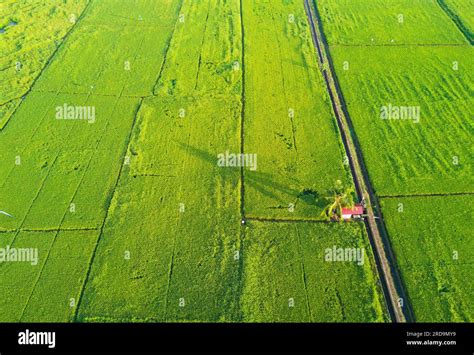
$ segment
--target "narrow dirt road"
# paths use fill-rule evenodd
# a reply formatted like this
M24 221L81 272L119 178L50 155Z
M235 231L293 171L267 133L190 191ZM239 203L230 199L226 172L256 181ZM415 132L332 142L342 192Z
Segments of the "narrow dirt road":
M413 314L396 265L395 257L391 248L377 197L374 193L363 159L359 144L348 113L345 107L343 95L338 84L330 54L324 35L318 10L312 0L304 0L305 8L312 34L314 44L317 51L320 66L328 91L348 160L351 172L359 199L364 199L367 203L366 212L367 216L364 220L365 225L374 254L377 268L379 273L386 302L391 319L395 322L413 322Z

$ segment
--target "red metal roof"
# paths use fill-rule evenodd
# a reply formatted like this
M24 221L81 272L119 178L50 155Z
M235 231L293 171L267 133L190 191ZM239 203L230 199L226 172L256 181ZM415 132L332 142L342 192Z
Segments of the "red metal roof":
M361 215L364 213L364 209L362 205L355 205L354 208L343 208L342 210L342 214L345 215Z

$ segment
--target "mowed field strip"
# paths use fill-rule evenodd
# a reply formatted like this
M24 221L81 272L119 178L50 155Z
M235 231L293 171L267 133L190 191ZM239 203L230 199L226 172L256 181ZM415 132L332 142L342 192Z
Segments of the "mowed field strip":
M388 9L382 1L343 1L321 0L317 5L323 20L323 27L328 39L330 51L347 110L351 118L375 192L380 201L381 209L400 272L417 321L447 322L452 321L472 321L474 312L464 301L471 298L472 289L468 284L469 266L472 262L472 205L474 180L472 156L473 114L472 36L466 30L470 25L469 11L463 11L470 1L394 1ZM355 13L362 14L354 21ZM446 11L445 5L452 6Z
M360 224L242 222L241 202L246 216L257 218L300 220L320 220L321 198L337 179L351 185L349 170L343 165L344 153L314 52L302 2L298 1L132 1L91 1L89 6L0 134L2 164L0 168L0 208L14 215L13 219L1 218L1 246L39 248L38 264L2 263L0 281L8 296L2 300L2 321L385 321L389 320L366 234ZM217 154L241 152L242 142L245 153L258 154L258 170L244 170L245 201L241 200L241 170L217 166ZM324 262L325 250L332 247L361 248L366 251L361 264ZM95 107L95 122L55 119L57 107L64 105Z

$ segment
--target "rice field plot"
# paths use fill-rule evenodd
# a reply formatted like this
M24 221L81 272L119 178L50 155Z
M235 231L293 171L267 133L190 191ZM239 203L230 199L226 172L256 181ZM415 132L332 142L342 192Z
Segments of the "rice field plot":
M318 219L324 204L321 199L338 179L350 186L352 182L344 162L345 154L322 78L318 66L302 1L271 2L243 2L245 82L244 141L244 154L256 154L257 166L245 169L245 212L248 217L259 217L299 219L303 218Z
M388 320L375 269L373 257L362 225L356 224L273 223L250 222L246 228L246 235L243 241L243 284L240 302L244 321L255 322L380 322ZM356 249L365 251L359 261L334 261L327 258L328 250Z
M135 7L125 19L122 17L127 8L132 5L128 2L118 1L108 1L108 6L104 3L95 1L91 3L87 16L78 24L75 32L68 39L67 45L60 49L50 65L35 85L35 90L45 92L64 92L80 94L92 93L106 95L118 95L139 97L151 95L165 57L170 39L178 23L178 13L181 1L175 0L164 6L159 2L137 2ZM160 13L159 20L150 18L149 13Z
M224 97L241 94L242 65L241 61L240 10L239 1L204 0L206 1L184 1L180 11L180 15L170 42L165 61L154 91L156 95L178 97L196 97L200 96L213 97Z
M473 101L472 89L474 82L472 57L474 50L469 46L457 47L420 47L416 48L388 47L355 47L351 48L331 47L335 67L348 110L355 128L372 182L378 195L450 193L472 192L474 171L472 163Z
M47 229L55 229L62 225L71 228L90 228L100 226L105 215L107 199L123 160L126 146L124 140L129 133L137 109L138 99L91 97L65 94L47 94L32 92L15 115L15 120L1 133L0 138L3 148L1 158L3 162L0 171L0 193L3 209L15 217L4 219L0 226L2 230L14 230L19 228L40 230ZM83 120L57 120L56 109L65 105L87 105L95 108L94 123ZM18 143L18 136L25 137Z
M47 64L49 59L61 44L66 35L74 25L74 20L80 16L88 3L86 0L74 0L47 2L37 0L17 2L18 1L7 0L0 3L0 12L5 15L0 21L0 35L2 55L0 59L0 69L2 73L2 80L0 84L0 130L3 128L33 83Z
M72 320L78 296L87 271L87 266L97 238L97 231L77 231L75 232L36 232L0 233L1 249L9 248L11 256L11 250L16 250L19 256L21 249L28 250L28 254L23 253L24 257L23 261L11 261L0 264L1 276L1 288L2 297L0 305L1 310L0 322L17 322L21 321L44 322L66 322Z
M240 228L239 209L239 170L219 167L216 160L219 152L238 147L239 102L229 106L231 100L219 101L212 99L191 101L185 117L179 117L175 100L168 102L160 97L145 100L139 113L129 150L130 165L125 165L113 199L92 267L90 280L86 285L78 317L79 321L221 321L237 319L238 276L240 264L233 257L239 249Z
M474 288L471 281L473 269L474 251L474 241L472 237L474 211L473 210L473 196L442 196L434 197L391 198L381 200L385 220L396 257L415 315L416 321L421 322L472 322L474 318L474 308L472 302L474 295Z
M0 310L1 308L0 319L3 322L18 322L21 318L23 311L34 288L34 286L44 264L45 259L39 256L44 256L50 248L55 234L54 232L45 232L40 235L35 232L24 232L20 233L0 233L1 246L5 251L9 247L26 249L33 248L37 249L37 258L36 263L32 257L29 262L25 256L25 261L19 262L7 262L0 264L1 276L1 282L0 287L2 296L0 302Z
M330 45L345 46L361 45L365 46L408 45L436 45L441 44L460 45L468 43L454 23L439 6L436 0L393 0L388 4L383 0L368 1L364 0L322 0L316 2L324 23L324 31ZM466 13L470 12L466 8Z
M183 1L170 0L166 0L158 2L154 1L134 0L119 1L121 0L103 0L97 1L93 0L93 5L88 12L87 17L83 18L83 23L89 25L109 27L115 26L144 28L149 27L162 27L164 23L170 21L174 22L177 18L176 14Z

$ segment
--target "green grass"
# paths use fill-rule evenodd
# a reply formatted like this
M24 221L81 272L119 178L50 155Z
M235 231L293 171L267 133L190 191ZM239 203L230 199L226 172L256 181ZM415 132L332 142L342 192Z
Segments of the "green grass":
M442 196L440 197L382 199L382 206L386 223L397 261L417 321L424 322L472 322L474 318L474 308L471 301L474 296L473 284L468 281L473 270L472 261L474 254L474 241L472 237L473 222L472 196Z
M324 30L330 45L405 45L434 44L467 44L466 40L448 16L444 13L435 0L391 0L389 4L383 0L321 0L317 2L318 8L324 21ZM465 13L470 13L466 8Z

